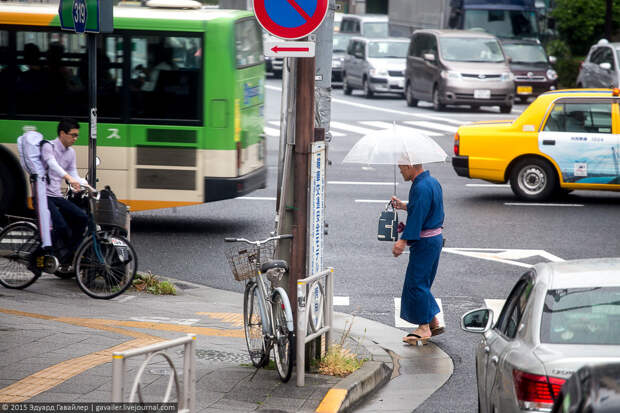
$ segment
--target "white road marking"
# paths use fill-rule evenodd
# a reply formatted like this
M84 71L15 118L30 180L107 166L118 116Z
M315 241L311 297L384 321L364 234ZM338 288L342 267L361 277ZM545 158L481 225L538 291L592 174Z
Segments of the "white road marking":
M346 136L346 134L340 132L334 131L330 131L333 137L339 137ZM268 123L279 127L280 125L280 121L268 121ZM279 136L279 133L278 134Z
M333 128L352 132L364 135L370 134L379 131L374 129L365 128L349 124L336 121L332 121L330 124L330 128Z
M416 126L444 131L447 132L454 133L456 132L458 128L453 126L432 122L424 121L405 121L404 123Z
M347 296L333 296L333 305L336 306L349 306L349 297Z
M506 202L505 205L510 206L531 206L552 207L582 207L585 205L581 204L567 204L539 203L522 203L510 202Z
M526 268L531 268L533 265L516 261L514 260L524 259L536 256L539 256L549 261L556 262L561 262L565 260L543 250L511 249L499 249L477 248L443 248L442 251L449 253L460 255L508 264Z
M390 200L388 199L382 200L378 200L360 199L356 199L355 202L358 203L386 203Z
M508 184L466 184L466 187L484 187L503 188L510 188L510 185Z
M131 317L131 320L143 322L175 324L188 326L196 323L200 321L200 319L176 319L165 317L161 317L146 316L142 317Z
M484 299L485 305L486 307L491 309L494 313L493 321L495 325L495 323L497 320L504 304L506 300L504 299Z
M394 186L394 182L371 182L349 181L329 181L326 183L336 185L365 185L378 186L376 185L383 186ZM397 182L396 185L400 185Z
M267 201L275 201L276 199L276 197L239 197L235 199L246 200L250 200Z
M394 126L388 122L378 121L361 121L360 123L368 126L372 126L384 129L389 129ZM430 137L433 136L440 136L443 134L427 130L415 128L407 127L400 125L402 131L403 130L421 133L426 135Z
M470 122L466 121L460 121L442 117L412 112L391 109L365 104L358 103L336 98L332 98L331 101L333 103L337 103L357 107L368 109L375 111L383 111L381 112L410 116L425 119L427 119L454 124L459 126ZM265 88L267 89L279 91L281 92L281 87L278 87L270 85L266 85Z
M280 130L268 127L264 127L264 133L270 136L280 136Z
M399 297L394 297L394 303L395 311L394 315L395 319L395 327L411 328L412 330L418 327L418 325L410 323L400 318L401 298ZM441 299L435 298L440 309L440 313L436 315L441 326L445 326L445 323L442 306Z

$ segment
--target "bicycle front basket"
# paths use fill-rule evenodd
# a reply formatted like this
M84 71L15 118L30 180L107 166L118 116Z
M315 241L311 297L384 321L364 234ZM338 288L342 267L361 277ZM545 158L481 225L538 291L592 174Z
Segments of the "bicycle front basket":
M261 264L269 260L273 259L274 248L272 243L264 244L259 247L254 246L250 246L239 248L234 248L226 251L226 256L236 281L243 281L256 276L258 270Z

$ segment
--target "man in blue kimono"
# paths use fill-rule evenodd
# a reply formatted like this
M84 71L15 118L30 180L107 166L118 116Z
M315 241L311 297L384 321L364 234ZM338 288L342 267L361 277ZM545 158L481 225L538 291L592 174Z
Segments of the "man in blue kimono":
M403 338L406 343L419 345L425 344L431 336L440 334L444 331L444 327L440 325L436 316L440 311L437 303L430 290L436 274L440 255L443 244L442 229L444 217L442 189L438 181L423 169L422 165L399 165L400 171L405 181L412 181L407 205L394 196L392 202L395 209L407 210L407 221L400 238L393 246L393 255L397 257L402 254L406 247L410 247L409 261L406 272L401 301L401 318L418 326L414 331Z

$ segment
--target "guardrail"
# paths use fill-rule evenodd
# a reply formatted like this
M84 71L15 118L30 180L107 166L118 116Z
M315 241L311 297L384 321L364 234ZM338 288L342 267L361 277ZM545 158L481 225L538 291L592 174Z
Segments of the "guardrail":
M141 355L147 355L137 374L132 387L129 402L135 402L137 395L139 402L144 402L140 386L140 379L150 361L157 356L163 357L168 363L172 371L164 397L163 403L169 402L173 384L175 385L176 395L178 403L178 412L195 413L195 334L189 334L185 337L156 344L137 349L113 353L112 403L122 403L124 397L126 361L130 358ZM183 370L183 391L181 394L177 371L171 358L162 350L184 345Z
M297 315L296 338L296 385L303 388L305 381L305 344L326 333L326 349L328 349L331 341L331 333L333 317L333 268L329 268L319 273L297 281ZM317 318L312 320L312 333L308 335L308 328L311 311L307 310L307 306L308 286L320 281L325 277L325 290L322 297L316 296L321 289L320 285L314 290L316 302L310 303L315 305L315 311L322 311L322 314L318 313L313 314ZM319 304L322 298L322 306Z

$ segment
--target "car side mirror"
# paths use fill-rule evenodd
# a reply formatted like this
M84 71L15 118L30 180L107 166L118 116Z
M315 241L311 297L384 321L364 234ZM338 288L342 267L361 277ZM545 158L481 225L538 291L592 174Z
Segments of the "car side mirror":
M424 60L430 62L434 62L435 60L435 55L431 53L425 53L423 56Z
M487 308L483 308L470 311L464 314L461 318L461 328L465 331L473 333L485 333L492 327L493 323L493 310Z
M610 71L612 67L610 63L606 62L604 62L599 65L602 69L609 71Z
M550 64L555 64L557 62L557 58L554 56L550 56L548 57Z

